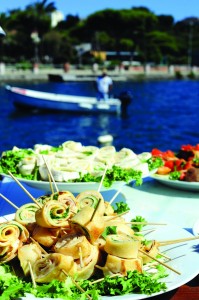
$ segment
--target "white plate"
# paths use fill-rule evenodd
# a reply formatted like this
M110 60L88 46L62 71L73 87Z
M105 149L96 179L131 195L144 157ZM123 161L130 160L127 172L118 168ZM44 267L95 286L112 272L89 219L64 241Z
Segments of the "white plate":
M155 174L151 176L152 178L165 185L173 188L178 189L189 191L199 191L199 182L190 182L175 180L170 180L168 175L163 175Z
M65 190L69 191L73 193L79 193L86 190L98 190L100 183L101 182L95 183L97 182L82 182L72 183L60 182L56 182L56 187L57 185L58 190L62 191ZM17 178L19 177L15 178L21 183L31 187L34 188L48 192L51 191L50 183L45 181L28 180L23 178ZM100 191L114 190L118 190L121 186L125 184L125 182L121 181L117 181L119 182L114 182L110 188L107 188L102 185L100 189ZM7 178L12 179L10 175L4 174L0 174L4 177Z
M75 182L71 183L61 182L56 182L56 187L57 185L58 190L62 191L66 190L71 192L74 193L79 193L83 191L90 190L98 190L99 186L100 186L100 182L79 182L75 183ZM31 187L34 188L48 192L52 191L51 190L50 183L46 181L27 180L27 179L17 177L16 179L21 183ZM102 184L100 190L101 192L111 190L118 190L127 183L123 181L115 181L109 188L105 187ZM143 179L153 174L158 170L156 169L147 174L142 177ZM1 175L6 178L12 179L13 178L9 175L5 174L0 174ZM134 180L133 179L130 183L131 186L136 181Z
M194 223L193 228L192 230L194 235L197 236L199 236L199 219Z
M174 269L181 273L181 276L172 271L167 269L169 276L161 280L166 283L167 287L168 288L166 292L173 290L185 284L197 276L199 272L199 252L198 248L199 244L199 240L193 240L191 241L183 242L176 244L160 247L160 251L168 256L173 260L167 264L171 266ZM174 239L189 238L194 236L187 231L178 227L170 225L166 225L168 226L158 227L157 230L147 235L147 239L154 239L158 241L172 240ZM158 295L166 293L164 292L160 292L152 295L140 294L131 294L120 296L103 296L102 299L105 300L135 300L146 299ZM46 300L50 298L36 298L32 295L27 295L29 296L20 298L24 300L37 299ZM0 217L0 222L12 219L14 214Z

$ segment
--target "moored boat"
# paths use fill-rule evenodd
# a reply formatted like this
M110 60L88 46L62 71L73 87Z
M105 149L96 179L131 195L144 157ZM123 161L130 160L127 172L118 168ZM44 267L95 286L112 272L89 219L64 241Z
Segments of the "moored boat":
M103 100L99 101L94 97L81 96L60 94L33 90L17 87L12 87L8 85L5 88L9 94L14 105L24 107L31 109L52 110L58 110L80 112L100 112L115 113L119 114L121 111L121 103L120 99L116 98L110 98L105 101Z

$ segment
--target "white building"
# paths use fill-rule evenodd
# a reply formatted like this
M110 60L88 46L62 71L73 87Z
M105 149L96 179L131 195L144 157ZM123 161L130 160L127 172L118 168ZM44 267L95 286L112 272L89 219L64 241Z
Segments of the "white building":
M58 23L64 20L64 16L62 12L58 11L53 11L55 12L51 13L51 26L52 28L56 27Z

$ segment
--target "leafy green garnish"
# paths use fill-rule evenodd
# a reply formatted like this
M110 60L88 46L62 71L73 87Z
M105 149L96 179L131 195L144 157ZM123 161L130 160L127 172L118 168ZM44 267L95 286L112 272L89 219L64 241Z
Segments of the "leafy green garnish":
M116 234L116 230L117 226L107 226L104 231L101 235L105 240L107 236L107 235L114 234Z
M100 295L114 296L115 295L122 295L130 293L143 293L149 295L158 292L162 290L166 291L166 285L165 283L157 282L159 281L155 278L154 278L147 273L146 272L142 273L140 273L137 271L131 271L129 272L128 272L126 277L114 277L106 276L103 281L97 283L92 285L93 288L99 291L100 291ZM83 288L86 289L87 282L85 282L85 285L82 285Z
M112 169L108 169L106 173L103 181L103 185L108 188L109 187L116 181L122 181L127 182L127 183L132 181L135 180L137 186L142 184L142 172L137 170L131 169L121 169L123 168L117 166L113 166ZM102 176L98 176L98 177L92 175L88 173L84 175L82 175L77 179L73 181L76 182L100 182L102 178Z
M117 202L115 203L116 207L115 209L114 207L114 212L118 214L118 215L122 213L130 210L130 209L127 203L123 202Z
M176 171L172 172L170 172L169 175L169 179L172 180L179 180L181 173L182 172Z
M156 169L164 165L163 159L160 157L151 157L151 158L147 160L149 171L155 170Z
M131 227L135 232L138 232L142 230L143 226L146 226L142 224L132 224ZM132 219L131 222L142 222L146 223L147 222L146 219L141 216L136 216L136 218Z
M25 157L29 156L34 155L34 151L31 149L20 149L18 150L9 150L5 152L4 151L0 160L0 173L8 174L8 170L9 171L15 176L20 177L26 177L21 175L20 174L17 166L20 161Z

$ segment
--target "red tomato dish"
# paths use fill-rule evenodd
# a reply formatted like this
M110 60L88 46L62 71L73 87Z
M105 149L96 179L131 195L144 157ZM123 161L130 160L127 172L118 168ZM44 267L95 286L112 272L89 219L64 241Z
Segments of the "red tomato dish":
M156 148L152 149L151 153L153 157L157 157L161 158L163 162L162 166L158 168L157 173L157 174L162 175L169 175L169 179L174 180L180 180L194 182L199 182L199 144L193 145L187 144L189 145L182 145L180 149L179 150L175 152L171 150L164 151L160 151L162 150Z

